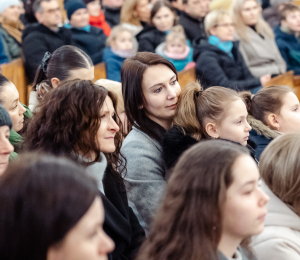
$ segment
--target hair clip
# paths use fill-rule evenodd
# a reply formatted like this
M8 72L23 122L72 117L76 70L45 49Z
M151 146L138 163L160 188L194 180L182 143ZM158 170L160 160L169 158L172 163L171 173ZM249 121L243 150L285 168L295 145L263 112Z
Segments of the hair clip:
M46 74L47 72L47 68L48 62L51 56L51 53L50 52L46 52L42 60L41 67L44 73Z

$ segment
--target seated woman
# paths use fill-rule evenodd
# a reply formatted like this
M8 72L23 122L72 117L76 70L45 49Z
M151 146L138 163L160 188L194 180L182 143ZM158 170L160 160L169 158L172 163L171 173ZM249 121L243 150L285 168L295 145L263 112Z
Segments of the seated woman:
M299 158L300 148L300 133L295 133L282 136L273 141L265 150L262 155L259 166L260 173L263 180L261 187L271 199L267 205L268 213L266 217L264 232L252 239L252 246L258 260L268 259L285 260L295 260L300 259L300 201L299 194L300 188L299 184L300 180L300 162Z
M138 53L133 57L125 60L122 69L122 91L124 100L125 112L132 129L123 142L121 151L126 159L127 165L127 173L125 177L130 205L131 205L145 231L148 233L152 218L157 208L159 202L164 193L167 178L165 165L162 156L162 147L161 142L164 135L172 126L172 122L175 115L178 100L181 90L177 80L177 73L173 64L159 55L147 52Z
M54 88L58 88L59 84L65 81L75 79L79 79L94 80L94 66L92 61L88 55L80 49L74 46L65 45L59 48L51 54L46 52L40 66L37 71L29 99L29 107L33 112L36 105L42 100L44 95Z
M197 142L207 139L214 139L218 138L232 141L248 147L253 154L252 155L255 159L254 152L251 147L247 146L247 142L251 128L247 121L247 117L248 113L245 104L236 91L222 87L213 87L203 90L199 83L194 82L186 86L181 95L178 102L177 112L174 121L174 125L166 134L163 140L163 157L168 170L174 167L182 153Z
M134 35L137 35L146 26L150 19L150 11L149 0L126 0L123 5L121 11L121 25L131 30Z
M5 53L8 58L8 62L21 57L22 36L22 32L24 27L20 19L21 11L20 0L7 0L1 1L0 8L0 32L2 35L2 40L4 47Z
M234 0L232 7L232 17L235 24L237 34L240 40L239 49L252 75L258 78L266 74L277 75L286 72L286 64L281 55L276 44L271 27L261 18L261 5L259 1L255 0Z
M212 86L221 86L238 90L249 90L255 93L263 85L270 80L270 75L266 75L256 79L250 72L246 65L242 56L238 48L238 42L234 42L234 34L235 32L233 23L231 18L227 12L217 10L211 12L206 16L204 24L206 32L209 37L208 41L202 40L199 45L194 47L194 59L196 62L196 72L197 78L201 81L201 85L205 88Z
M143 240L144 236L144 232L132 210L128 205L124 182L122 175L126 170L125 164L121 163L120 158L122 157L120 151L122 136L121 132L119 132L120 122L116 114L116 99L114 95L103 87L94 84L90 81L82 80L74 80L65 82L45 96L43 102L29 124L26 134L24 144L25 150L35 150L61 156L65 156L73 159L86 167L86 172L97 180L99 190L102 192L104 206L106 213L106 219L104 225L104 229L110 237L114 240L116 247L112 254L112 260L125 259L133 259Z
M261 154L266 147L272 140L280 135L300 131L300 106L298 98L290 87L278 85L264 88L254 95L248 92L242 93L241 94L246 104L249 115L248 120L253 129L250 132L249 143L255 150L256 157L259 161Z
M94 259L106 259L108 254L115 248L112 240L103 232L104 211L96 181L87 176L83 168L64 158L58 158L32 153L20 157L14 164L9 167L6 173L2 176L0 184L0 205L7 205L1 209L0 216L1 220L0 225L1 236L0 241L0 254L2 259L42 259L46 260L65 259L75 259L79 260ZM17 237L11 234L18 234Z
M149 235L142 247L137 260L159 260L176 259L211 260L215 259L224 260L238 259L243 260L256 260L250 251L245 247L246 243L244 240L261 233L264 227L264 220L267 212L266 205L269 198L260 188L258 184L260 177L256 164L249 154L246 148L226 141L218 140L212 140L201 142L185 152L177 164L168 182L166 193L155 219Z
M138 51L141 52L147 51L148 52L155 52L156 47L160 44L165 41L166 36L169 31L173 26L175 24L176 12L172 5L171 5L169 1L157 1L153 6L151 12L150 21L151 27L146 27L136 36L139 43Z
M72 44L77 47L81 49L89 55L95 65L102 62L102 57L106 39L107 38L102 29L97 28L89 24L89 15L88 10L85 4L82 0L71 0L66 3L65 7L69 21L70 22L64 26L70 29L72 34Z

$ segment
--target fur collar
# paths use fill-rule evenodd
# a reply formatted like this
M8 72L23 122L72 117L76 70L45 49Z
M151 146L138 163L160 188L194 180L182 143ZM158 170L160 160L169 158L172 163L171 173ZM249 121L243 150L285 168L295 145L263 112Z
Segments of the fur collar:
M279 136L280 134L280 133L276 131L271 129L262 122L249 115L248 114L248 119L247 117L248 122L252 128L252 129L256 131L258 135L262 135L266 137L268 139L273 139Z

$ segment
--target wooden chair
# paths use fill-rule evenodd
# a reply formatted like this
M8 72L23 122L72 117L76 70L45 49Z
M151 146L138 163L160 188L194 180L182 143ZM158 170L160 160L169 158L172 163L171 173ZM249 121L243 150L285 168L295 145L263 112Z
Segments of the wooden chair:
M106 79L106 68L105 63L100 63L94 66L94 81L96 81L100 79Z
M27 89L28 84L22 59L20 58L15 60L8 64L5 64L1 65L1 74L7 78L12 82L13 82L19 92L19 98L20 102L26 105L28 105L28 98L27 100L28 94L28 87Z
M266 87L272 86L275 85L286 85L292 87L290 88L294 88L294 83L293 79L294 75L294 71L289 71L285 73L273 78L269 81L266 83Z
M182 91L186 86L187 84L196 80L196 74L195 67L194 67L187 70L178 72L178 78L179 86L180 84Z

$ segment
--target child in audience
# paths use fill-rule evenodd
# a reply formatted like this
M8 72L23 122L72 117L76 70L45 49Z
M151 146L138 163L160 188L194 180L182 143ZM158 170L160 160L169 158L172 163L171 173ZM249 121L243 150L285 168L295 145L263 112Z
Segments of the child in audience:
M141 249L137 260L160 260L179 259L210 260L214 259L225 260L237 259L242 260L252 260L256 259L243 241L262 232L264 227L264 220L267 212L266 205L269 198L260 188L258 183L260 178L259 172L256 164L245 147L221 140L211 140L205 142L201 142L185 152L177 164L168 182L165 196L155 218L149 235Z
M250 131L249 144L254 148L257 159L259 160L261 154L268 144L275 138L282 134L292 133L300 131L300 106L298 98L290 87L277 85L279 86L273 86L261 89L257 94L253 95L248 92L240 93L246 104L249 115L248 120L253 129Z
M245 104L236 91L222 87L213 87L203 90L199 83L193 82L188 85L183 91L178 102L177 112L174 121L174 126L168 131L163 140L163 154L164 160L168 169L174 167L178 159L183 152L191 146L203 139L217 139L215 138L225 139L247 146L247 142L251 128L247 121L247 117L248 113ZM251 151L253 150L249 147ZM253 155L254 158L254 150Z
M266 148L261 157L259 168L262 179L261 189L271 198L267 205L268 213L266 217L264 232L252 239L252 246L258 260L272 259L281 260L296 260L300 259L300 177L300 160L299 156L300 152L300 133L289 134L279 137L275 140Z
M173 63L175 67L178 72L195 66L195 64L193 61L193 50L187 43L183 28L180 24L172 28L170 32L166 37L166 41L158 46L155 51L156 53L161 55L168 60Z
M121 82L121 69L124 62L126 58L129 58L136 54L138 46L137 47L137 42L131 30L122 26L123 25L118 25L112 29L111 33L107 40L107 46L104 51L103 56L103 60L106 65L106 75L107 79L116 81Z
M2 260L15 259L41 259L45 260L70 259L84 260L89 259L106 259L108 254L114 249L113 241L103 232L104 211L100 195L95 180L87 176L83 168L64 158L58 158L32 153L22 156L12 165L8 169L1 179L0 186L0 202L2 206L0 213L0 254Z
M280 13L281 19L281 26L278 26L275 30L276 42L280 52L283 58L287 64L287 70L293 70L295 75L300 75L300 44L298 39L300 32L300 12L299 7L291 4L286 4L283 8Z

